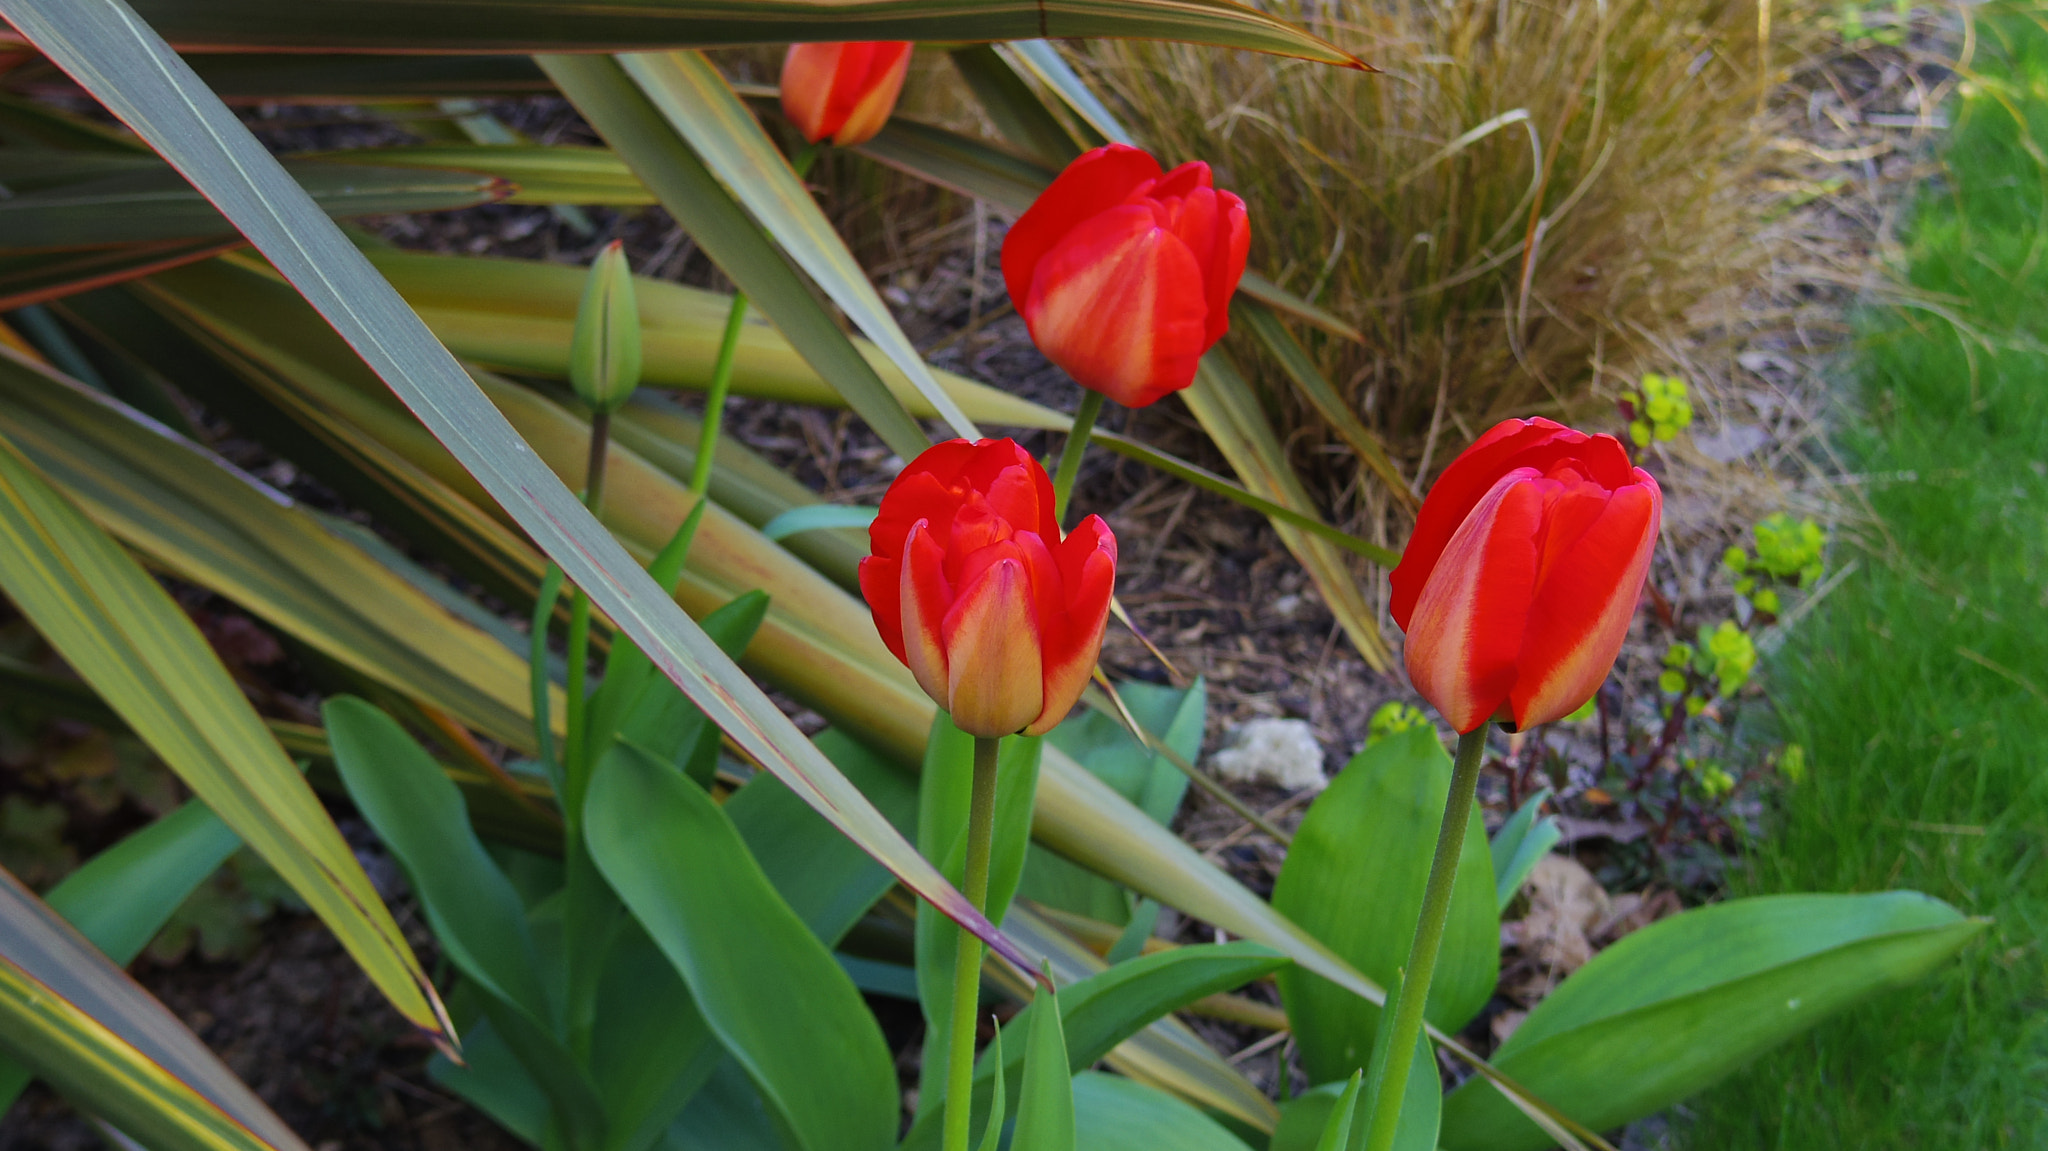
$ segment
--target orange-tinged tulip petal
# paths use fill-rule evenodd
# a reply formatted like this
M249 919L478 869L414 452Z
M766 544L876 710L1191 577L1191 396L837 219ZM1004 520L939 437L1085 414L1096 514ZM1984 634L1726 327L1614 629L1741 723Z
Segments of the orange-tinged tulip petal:
M1144 406L1192 382L1199 357L1228 330L1228 302L1243 274L1249 243L1248 218L1240 198L1212 188L1209 166L1193 161L1163 174L1156 160L1140 149L1115 144L1093 150L1071 163L1011 228L1004 240L1001 268L1011 297L1041 351L1083 385L1128 406Z
M1459 733L1471 731L1491 718L1512 688L1536 570L1535 534L1543 513L1541 496L1527 482L1534 472L1517 472L1501 478L1453 535L1417 605L1408 632L1405 661L1413 683Z
M870 528L871 553L859 567L860 586L883 640L962 730L982 737L1050 730L1072 709L1098 658L1114 583L1117 543L1101 519L1091 516L1063 540L1053 519L1051 482L1035 459L1010 440L944 442L919 455L892 483Z
M842 147L863 143L882 130L897 101L907 71L912 45L908 41L793 44L785 57L780 83L783 112L808 142L817 143L826 139Z

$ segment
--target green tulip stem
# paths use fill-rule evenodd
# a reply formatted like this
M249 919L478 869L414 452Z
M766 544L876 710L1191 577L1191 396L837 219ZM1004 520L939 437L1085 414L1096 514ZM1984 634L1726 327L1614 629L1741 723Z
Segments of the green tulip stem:
M601 510L604 492L606 465L610 435L611 414L609 410L600 409L593 412L591 416L583 502L595 517Z
M708 489L717 442L721 433L723 416L734 370L737 348L749 302L745 293L736 291L730 305L706 398L699 439L688 485L691 494L702 497ZM821 144L807 144L791 158L791 165L799 181L806 176L822 149Z
M1103 407L1105 398L1101 393L1091 390L1084 390L1080 406L1077 410L1059 460L1053 482L1056 520L1063 525L1073 486L1094 425Z
M1414 1060L1413 1053L1424 1026L1424 1015L1486 744L1486 725L1460 736L1449 794L1415 934L1390 1021L1383 1016L1363 1096L1372 1102L1364 1145L1365 1151L1389 1151L1394 1146L1401 1106Z
M967 1151L970 1143L974 1043L977 1029L982 945L973 933L960 929L956 956L943 1133L943 1151ZM985 912L988 891L1000 738L976 737L975 744L963 892L977 912Z

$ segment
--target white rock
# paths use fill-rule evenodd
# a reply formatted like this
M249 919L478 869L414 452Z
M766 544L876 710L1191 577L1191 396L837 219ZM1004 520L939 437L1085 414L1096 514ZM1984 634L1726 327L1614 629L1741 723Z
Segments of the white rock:
M1323 752L1308 722L1299 719L1261 718L1249 722L1231 732L1229 745L1211 755L1208 763L1223 779L1241 782L1256 781L1269 782L1290 791L1306 788L1322 789L1328 782L1323 772Z

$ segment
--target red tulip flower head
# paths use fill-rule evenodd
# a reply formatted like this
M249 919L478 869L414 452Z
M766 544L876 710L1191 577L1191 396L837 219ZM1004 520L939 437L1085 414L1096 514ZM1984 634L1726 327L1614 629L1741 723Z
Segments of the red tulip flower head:
M782 110L807 141L815 144L828 138L842 148L866 142L882 129L895 105L906 74L912 47L910 42L852 42L792 44L785 58L780 81Z
M1588 435L1542 418L1505 421L1490 430L1447 467L1424 500L1408 547L1392 575L1391 615L1407 635L1405 661L1414 687L1462 734L1502 717L1522 730L1567 716L1590 700L1612 668L1644 585L1661 515L1661 491L1652 476L1632 466L1622 445L1610 435Z
M1165 173L1152 155L1134 147L1112 144L1086 153L1066 168L1007 232L1000 260L1009 295L1041 351L1083 386L1129 407L1143 407L1192 383L1198 360L1228 329L1228 304L1245 267L1250 236L1244 202L1234 194L1213 189L1208 165L1192 161Z
M919 455L892 483L870 528L872 554L859 565L860 587L884 642L965 733L983 737L1044 733L1062 720L1077 700L1097 661L1113 589L1117 554L1115 538L1099 516L1090 516L1062 540L1053 512L1053 488L1042 466L1015 442L1005 439L943 442Z

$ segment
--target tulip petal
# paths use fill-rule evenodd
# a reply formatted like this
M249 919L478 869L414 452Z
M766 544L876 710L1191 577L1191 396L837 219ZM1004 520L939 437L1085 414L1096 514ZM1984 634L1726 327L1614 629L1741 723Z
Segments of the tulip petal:
M1124 202L1133 188L1162 174L1157 160L1140 149L1117 143L1092 150L1073 161L1014 223L1005 236L1000 261L1009 297L1020 309L1028 295L1039 262L1069 231L1090 217Z
M1056 635L1048 627L1043 646L1044 705L1039 717L1026 728L1026 734L1041 734L1052 729L1065 718L1086 685L1098 661L1114 588L1117 549L1115 537L1100 517L1090 515L1054 550L1053 557L1060 571L1062 609Z
M1535 590L1510 701L1518 729L1525 729L1566 716L1590 699L1609 673L1628 631L1647 573L1661 514L1661 494L1653 478L1637 469L1638 482L1613 493L1598 516L1572 540L1555 549L1562 557L1548 566Z
M842 75L842 85L835 93L835 101L845 100L843 115L832 132L832 142L839 147L857 146L873 138L886 124L896 104L907 73L911 49L910 42L880 42L868 46L871 52L862 73L854 74L850 66Z
M902 658L922 689L936 701L949 699L949 651L943 636L943 626L952 603L951 586L944 573L945 551L922 520L909 531L901 561L898 594L900 607Z
M903 638L901 562L884 555L870 555L862 559L857 569L860 591L870 610L879 636L899 661L908 662Z
M1544 501L1533 481L1540 475L1532 469L1518 469L1500 477L1448 541L1415 605L1407 631L1405 661L1414 687L1441 712L1456 731L1466 734L1484 724L1508 701L1528 620L1537 563L1537 534L1543 519Z
M1524 466L1543 473L1567 457L1579 463L1585 475L1611 490L1632 483L1626 450L1610 435L1587 435L1541 417L1528 420L1511 419L1494 426L1444 469L1429 491L1401 560L1391 574L1390 615L1405 632L1417 601L1449 539L1503 473Z
M965 586L944 619L942 631L947 661L946 699L956 727L969 734L989 738L1016 733L1039 716L1044 701L1039 633L1024 564L1015 558L1004 558L987 567L974 582Z
M1247 212L1243 200L1230 192L1218 192L1218 220L1214 247L1204 260L1204 279L1209 307L1205 349L1215 344L1227 332L1229 324L1229 302L1239 285L1247 263L1249 246L1249 229Z
M1077 226L1040 262L1021 310L1039 350L1083 385L1129 407L1143 407L1191 382L1204 345L1207 314L1200 267L1184 242L1158 226L1152 211L1146 206L1126 205L1102 213Z
M835 79L848 45L837 43L792 44L786 55L780 77L780 96L784 113L806 140L815 143L831 133L836 125L829 121Z

